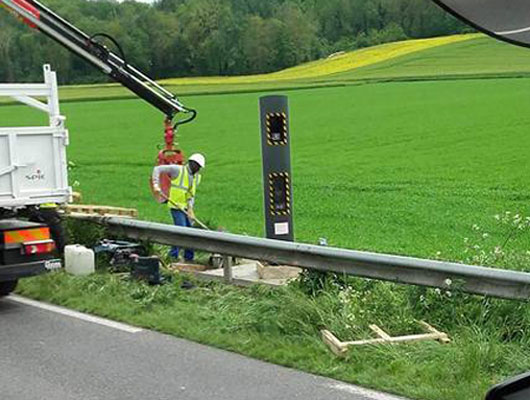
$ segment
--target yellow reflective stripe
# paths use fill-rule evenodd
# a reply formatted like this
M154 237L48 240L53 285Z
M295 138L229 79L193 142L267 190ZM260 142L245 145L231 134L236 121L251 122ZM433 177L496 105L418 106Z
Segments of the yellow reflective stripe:
M8 231L4 233L4 240L6 244L14 244L35 241L45 240L50 238L50 233L49 228L45 227L41 228L22 230L12 231Z
M172 180L171 185L170 195L169 197L171 201L167 203L170 208L185 208L187 204L187 200L186 199L189 188L190 187L186 186L184 181L186 178L189 186L189 181L188 172L186 167L182 167L179 172L179 175Z
M177 177L171 181L170 201L168 205L171 209L176 207L170 203L175 203L178 207L182 208L186 208L189 200L195 196L196 190L201 178L199 174L192 176L186 166L183 168Z

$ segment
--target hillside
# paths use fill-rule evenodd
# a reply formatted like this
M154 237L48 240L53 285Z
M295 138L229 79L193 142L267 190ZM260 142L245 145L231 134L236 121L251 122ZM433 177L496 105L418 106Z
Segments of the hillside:
M480 77L521 77L530 75L530 51L477 34L468 34L418 40L403 41L362 49L269 74L233 77L212 77L180 78L161 81L164 86L179 96L210 94L239 93L330 87L391 80L406 81L442 79L464 79ZM129 91L117 84L65 86L60 89L61 101L119 99L135 98Z
M161 83L173 85L231 84L242 83L255 83L290 80L299 80L323 77L338 73L349 72L364 67L395 59L403 56L417 53L442 46L463 42L479 37L475 34L467 34L425 39L401 41L362 49L342 54L333 55L326 59L303 64L295 67L268 74L234 77L220 77L186 78L165 80Z
M479 35L471 34L469 35L456 35L445 37L397 42L354 51L324 60L320 60L270 74L234 77L212 77L180 78L160 81L171 91L179 95L212 94L265 91L331 86L342 84L344 79L350 79L348 75L343 76L338 74L349 74L355 71L399 59L416 55L420 56L423 52L439 48L449 47L476 39ZM61 100L87 100L129 98L134 97L127 90L116 84L106 84L104 85L91 85L69 86L61 88Z
M357 84L369 81L442 79L457 79L477 77L517 77L530 75L530 54L528 50L497 41L482 35L470 34L438 38L397 42L354 51L327 59L313 62L270 74L235 77L212 77L180 78L161 81L168 89L180 96L203 94L243 93L248 92L271 91ZM96 85L67 86L61 88L61 100L88 100L130 98L134 97L127 90L116 84Z
M339 80L382 79L408 78L417 79L431 77L435 78L444 77L497 76L527 76L530 72L530 50L518 47L483 36L473 39L430 48L424 50L352 70L339 73L327 79Z

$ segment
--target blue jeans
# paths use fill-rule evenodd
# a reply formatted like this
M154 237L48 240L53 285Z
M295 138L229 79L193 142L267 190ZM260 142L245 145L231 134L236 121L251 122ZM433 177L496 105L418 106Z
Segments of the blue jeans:
M175 209L171 209L171 213L174 223L174 225L184 227L191 227L191 222L187 215L183 212L179 210ZM192 261L194 258L194 251L190 249L185 249L184 258L187 261ZM178 258L180 249L177 247L172 247L172 248L169 254L172 258Z

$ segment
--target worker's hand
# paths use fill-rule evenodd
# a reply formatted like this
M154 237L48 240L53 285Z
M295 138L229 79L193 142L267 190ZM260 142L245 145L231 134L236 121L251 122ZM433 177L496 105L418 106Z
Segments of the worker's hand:
M189 208L187 211L188 216L191 220L195 220L196 218L193 208Z
M153 190L155 194L160 195L162 194L162 191L159 185L153 185Z

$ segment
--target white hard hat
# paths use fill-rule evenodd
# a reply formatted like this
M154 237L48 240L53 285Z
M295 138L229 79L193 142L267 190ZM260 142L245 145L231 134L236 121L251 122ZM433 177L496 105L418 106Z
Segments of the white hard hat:
M205 157L201 154L197 153L195 154L194 154L189 157L189 161L193 161L197 163L201 168L205 168L206 162Z

